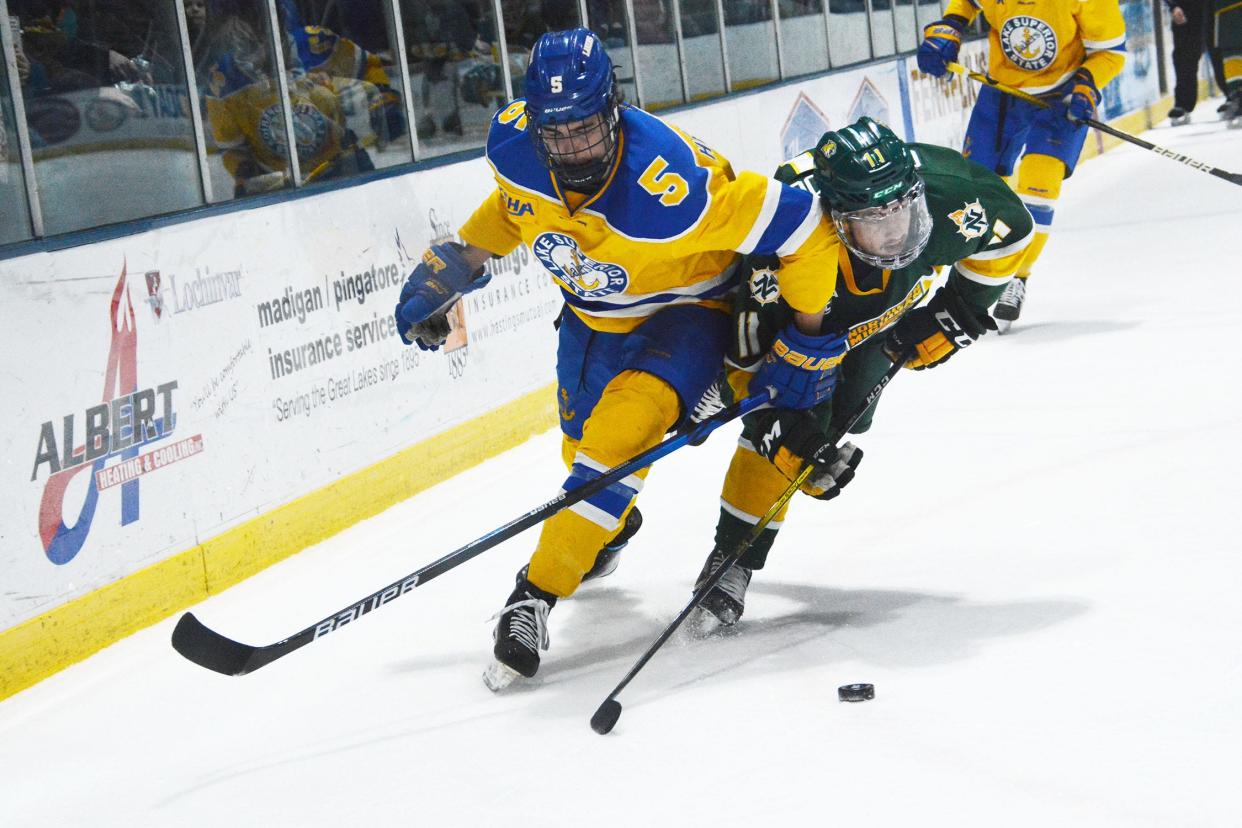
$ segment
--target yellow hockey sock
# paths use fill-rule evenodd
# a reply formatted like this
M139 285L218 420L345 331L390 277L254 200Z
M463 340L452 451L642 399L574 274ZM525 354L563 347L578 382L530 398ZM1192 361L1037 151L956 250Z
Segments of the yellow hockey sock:
M1035 237L1028 247L1016 272L1017 276L1024 279L1029 276L1047 241L1053 220L1056 202L1059 197L1066 170L1064 163L1059 159L1039 154L1031 154L1023 157L1019 169L1015 190L1035 219L1036 228Z
M617 465L656 445L680 416L680 401L671 386L653 375L636 371L625 371L610 382L584 425L583 437L572 460L570 477L566 484L567 489L581 484L583 479ZM536 586L560 597L567 597L574 592L604 544L618 533L648 470L644 469L552 517L544 523L539 542L531 560L527 578Z
M779 469L747 445L739 444L736 449L724 482L721 499L721 507L728 513L749 524L755 525L791 483ZM779 529L789 508L788 502L768 525L773 529Z

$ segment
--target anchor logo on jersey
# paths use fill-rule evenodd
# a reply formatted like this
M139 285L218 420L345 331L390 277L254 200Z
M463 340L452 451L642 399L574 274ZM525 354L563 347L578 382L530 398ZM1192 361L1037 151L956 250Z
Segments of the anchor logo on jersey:
M583 299L593 299L623 292L629 284L628 272L617 264L595 261L584 255L575 239L562 233L545 232L537 236L531 248L536 256L559 283Z
M1027 71L1040 71L1052 64L1056 57L1058 46L1056 34L1050 25L1037 18L1023 15L1011 18L1004 23L999 34L1000 43L1007 58L1016 65Z

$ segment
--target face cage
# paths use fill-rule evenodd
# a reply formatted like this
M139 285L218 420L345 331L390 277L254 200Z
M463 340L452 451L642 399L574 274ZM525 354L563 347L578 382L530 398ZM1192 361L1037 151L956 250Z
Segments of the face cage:
M540 159L557 177L564 186L575 191L591 193L599 189L607 178L615 159L618 145L620 110L618 103L614 98L607 107L599 113L566 125L552 124L536 130L535 150ZM587 162L573 162L572 158L583 156L591 157Z
M904 195L886 205L847 212L832 210L831 215L840 237L847 248L865 262L877 267L895 269L903 267L914 261L925 249L931 235L933 224L924 195L925 189L923 182L919 179ZM864 249L856 237L857 230L865 230L865 235L872 235L884 225L902 220L908 221L906 229L900 236L892 232L893 241L885 244L885 249L878 252Z

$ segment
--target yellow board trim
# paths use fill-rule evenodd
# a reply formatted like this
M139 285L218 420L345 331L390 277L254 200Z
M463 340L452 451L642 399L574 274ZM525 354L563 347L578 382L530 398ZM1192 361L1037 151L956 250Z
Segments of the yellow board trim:
M0 633L0 701L137 631L154 624L350 526L558 425L555 386L550 384L482 416L423 441L399 453L227 531L214 538ZM169 647L169 658L177 657Z

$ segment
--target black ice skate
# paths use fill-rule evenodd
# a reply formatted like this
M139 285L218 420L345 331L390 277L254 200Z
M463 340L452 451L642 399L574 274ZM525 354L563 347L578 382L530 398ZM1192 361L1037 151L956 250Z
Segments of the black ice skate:
M583 577L583 582L605 577L611 574L618 567L620 553L639 530L642 524L642 517L636 506L628 513L623 527L618 535L614 538L598 552L593 566Z
M993 316L997 322L998 333L1002 334L1006 332L1014 321L1018 319L1025 299L1026 287L1026 279L1015 276L1007 284L993 311Z
M494 634L494 654L496 661L486 669L482 679L487 687L495 692L503 689L519 677L533 678L539 668L540 660L539 650L549 647L547 620L551 607L555 605L557 597L534 586L519 573L517 585L498 615L498 622Z
M693 635L705 636L736 624L744 612L745 595L752 576L752 570L735 563L705 596L696 608L688 626ZM726 558L726 554L716 547L709 556L695 583L695 591L701 588Z
M1228 123L1228 128L1233 129L1242 128L1242 91L1233 94L1226 102L1222 116Z
M1186 110L1175 105L1169 112L1169 118L1171 126L1180 126L1189 123L1190 119L1190 113Z

